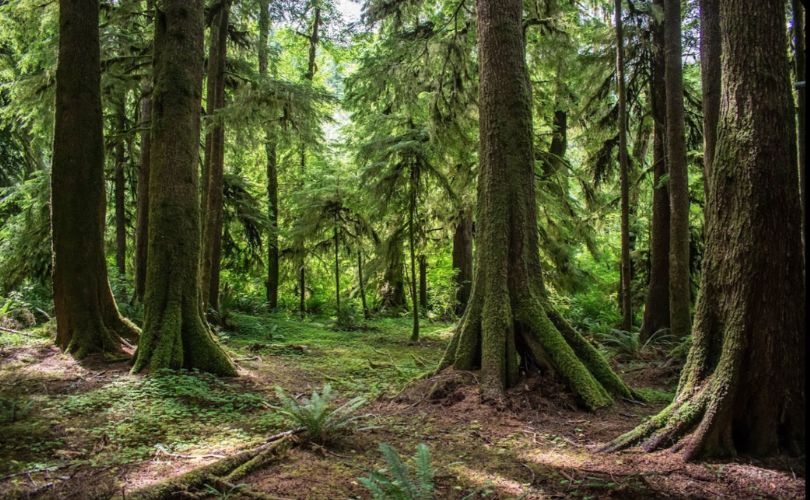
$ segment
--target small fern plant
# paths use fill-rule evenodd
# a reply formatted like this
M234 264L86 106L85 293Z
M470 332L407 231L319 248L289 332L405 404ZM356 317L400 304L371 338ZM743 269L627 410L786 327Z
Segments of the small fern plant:
M434 472L428 447L423 442L417 446L412 471L403 462L396 450L386 443L380 443L379 448L387 464L386 468L372 472L368 477L358 479L371 493L373 498L379 500L429 500L433 498L434 484Z
M352 430L356 424L365 415L353 415L355 411L366 403L366 399L362 397L355 397L340 405L334 404L337 394L333 392L330 384L325 384L320 393L314 390L309 398L304 397L299 401L289 395L280 387L274 388L281 405L272 407L293 424L303 428L305 436L312 441L322 445L331 441L340 433Z

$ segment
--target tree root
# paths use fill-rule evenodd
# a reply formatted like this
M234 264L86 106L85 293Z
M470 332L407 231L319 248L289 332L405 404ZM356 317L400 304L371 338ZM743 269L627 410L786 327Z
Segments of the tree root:
M127 499L150 500L160 500L172 498L182 495L193 496L193 490L198 489L207 483L232 486L233 481L240 479L267 463L277 459L286 451L286 445L294 436L303 432L304 428L298 428L271 436L267 441L253 448L174 477L156 483L134 491L126 495Z

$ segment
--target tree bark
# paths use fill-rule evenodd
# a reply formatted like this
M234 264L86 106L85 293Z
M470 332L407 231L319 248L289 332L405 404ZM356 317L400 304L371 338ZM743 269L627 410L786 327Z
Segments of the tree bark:
M204 307L219 310L219 279L223 222L223 188L225 133L223 124L217 124L206 134L204 162L203 207L203 233L202 282ZM221 4L212 24L211 38L208 67L206 114L211 117L225 105L225 70L230 2L226 0Z
M456 288L456 302L455 309L456 315L461 316L466 308L470 294L473 275L473 253L472 214L470 209L463 209L459 212L453 239L452 260L452 266L455 272L454 277Z
M339 214L335 213L334 219L333 235L335 276L335 286L336 314L339 321L340 319L341 312L340 295L340 265L339 261L340 253L339 255L340 235L338 215Z
M60 0L59 29L59 51L56 76L55 120L51 180L51 222L52 226L54 307L57 323L56 344L79 359L91 353L120 354L125 343L122 337L137 339L137 328L119 314L109 285L104 250L105 201L103 123L100 82L99 2L95 0Z
M155 75L153 94L149 215L149 238L143 334L137 349L133 372L171 368L197 369L223 375L236 375L236 368L214 338L203 315L200 270L201 232L197 164L200 129L200 113L203 61L204 6L202 0L163 0L156 7L156 26L153 68Z
M416 343L419 339L419 299L417 293L417 281L415 259L416 261L415 248L415 216L417 197L418 181L416 175L417 169L412 166L410 170L409 191L409 209L408 232L409 251L410 261L410 289L412 304L412 329L410 341Z
M398 311L405 308L405 284L403 275L402 248L402 235L401 231L397 230L388 238L384 245L384 250L385 268L382 286L380 291L381 299L381 304L384 308Z
M692 344L674 402L642 425L611 443L607 449L618 449L642 441L647 451L667 447L682 450L685 459L744 454L760 456L779 451L803 453L805 440L805 296L796 148L783 3L779 0L746 1L722 0L719 5L723 84L717 139L707 210L712 223L708 226L700 295L697 302Z
M124 135L126 127L126 112L125 103L126 99L124 97L117 107L116 112L116 124L119 136L115 148L115 173L114 184L115 190L114 194L115 208L116 242L116 265L117 271L120 276L126 276L126 204L125 206L126 192L125 165L126 160Z
M717 136L717 128L720 105L721 89L721 49L718 10L718 0L700 0L700 53L704 139L704 153L703 157L704 171L704 189L706 199L710 189L711 168L715 151Z
M668 188L665 179L667 172L665 140L666 134L666 114L664 32L663 23L653 18L652 25L652 48L651 77L649 90L652 116L654 124L653 131L653 202L650 241L650 267L648 287L640 335L641 343L645 342L660 329L669 329L670 322L669 299L669 257L670 235L670 212ZM653 5L662 9L664 0L655 0Z
M269 227L268 232L268 266L267 271L266 294L268 309L275 310L278 306L279 270L278 206L278 175L276 141L274 132L268 129L265 134L266 176L267 180L268 210ZM258 51L259 73L262 78L266 78L268 67L268 37L270 28L269 7L269 0L261 0L259 18L259 44Z
M805 162L806 154L806 83L797 89L797 121L798 143L798 156L802 218L802 234L804 239L806 223L805 205L806 201L806 166ZM804 26L805 8L803 2L792 0L793 22L794 55L796 80L802 82L806 82L805 67L805 31Z
M419 270L419 301L423 316L426 315L428 302L427 285L427 257L423 254L418 256Z
M622 320L622 329L629 332L632 327L630 242L629 229L629 189L627 145L627 120L623 37L622 14L622 0L614 0L614 17L616 37L616 70L619 125L619 153L621 196L621 260L620 289Z
M144 82L141 99L140 124L140 148L137 193L136 220L135 247L135 293L138 300L143 301L148 256L147 252L148 244L148 215L149 191L151 116L151 83Z
M633 393L615 374L601 355L550 306L543 283L538 244L532 144L531 99L521 29L523 4L521 0L478 0L477 10L478 20L480 95L480 168L478 186L478 249L471 297L466 310L438 368L452 367L463 370L479 369L483 398L500 399L504 390L518 382L520 363L554 371L567 383L586 408L593 409L608 405L612 400L610 393L631 397Z
M363 263L362 252L359 248L357 252L358 272L358 280L361 302L364 316L365 320L370 318L370 312L367 303L365 289L365 285L363 273Z
M690 291L689 226L689 200L684 123L683 85L681 43L681 25L680 0L664 0L665 59L666 105L667 131L666 149L669 177L668 184L670 200L670 247L669 251L670 271L670 330L676 337L681 338L689 334L691 327L690 307L691 303Z

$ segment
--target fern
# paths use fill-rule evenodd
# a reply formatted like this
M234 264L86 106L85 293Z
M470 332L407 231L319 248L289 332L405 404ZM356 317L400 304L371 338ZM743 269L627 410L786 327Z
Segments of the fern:
M282 406L274 407L277 411L291 422L305 429L305 434L310 440L322 444L332 441L340 431L351 430L363 415L352 415L355 411L366 403L365 397L355 397L338 406L334 404L337 394L333 392L330 384L326 384L320 393L314 390L309 398L303 398L300 402L286 393L282 387L276 387L276 394Z
M371 472L369 476L357 479L371 492L373 499L384 500L427 500L433 498L434 484L434 475L429 448L423 443L418 444L414 460L414 469L412 473L394 449L386 443L380 443L379 448L387 464L387 468Z

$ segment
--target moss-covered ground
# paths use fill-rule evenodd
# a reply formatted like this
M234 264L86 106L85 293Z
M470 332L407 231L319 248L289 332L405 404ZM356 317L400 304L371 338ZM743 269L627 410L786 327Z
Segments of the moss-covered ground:
M428 322L423 326L421 344L409 345L409 318L377 318L359 331L336 331L328 318L300 319L279 314L255 316L234 313L228 319L232 326L218 335L240 368L240 377L227 379L194 372L170 372L131 376L127 362L108 363L91 359L78 363L51 345L49 328L26 331L24 335L0 333L0 498L122 498L135 489L227 457L291 426L276 409L276 385L297 396L330 383L343 400L360 395L368 400L359 430L340 437L328 448L302 443L292 447L281 459L241 479L251 490L277 498L369 498L369 492L356 480L385 465L377 446L387 441L405 457L412 457L417 443L426 442L432 454L438 498L538 498L561 497L601 498L700 497L803 497L804 460L759 464L748 461L682 464L669 453L645 454L635 451L605 455L593 453L596 446L629 429L667 403L677 372L662 362L657 372L635 361L616 366L631 384L644 392L650 402L644 406L622 401L596 413L581 412L556 380L530 379L511 392L506 406L498 408L480 404L473 376L450 378L437 398L425 398L435 379L412 382L435 368L454 325ZM239 489L227 491L211 486L211 498L240 498Z

